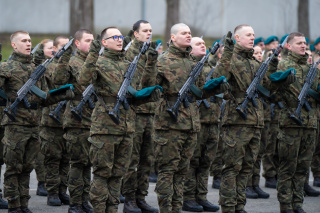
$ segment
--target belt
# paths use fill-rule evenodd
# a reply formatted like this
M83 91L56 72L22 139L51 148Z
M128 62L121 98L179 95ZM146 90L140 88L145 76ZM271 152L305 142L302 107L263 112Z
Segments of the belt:
M177 101L177 97L175 96L167 96L166 99L167 101L172 102L176 102ZM191 103L195 102L194 101L194 100L193 96L187 96L187 100Z

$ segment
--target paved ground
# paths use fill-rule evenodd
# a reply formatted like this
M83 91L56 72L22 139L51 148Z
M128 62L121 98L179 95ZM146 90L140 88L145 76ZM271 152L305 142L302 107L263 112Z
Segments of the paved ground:
M261 188L270 194L270 199L248 199L247 201L246 210L250 213L275 213L279 212L279 207L276 195L276 189L269 189L264 187L264 178L262 178L261 183ZM37 182L34 171L31 175L30 189L30 193L32 197L29 202L29 206L33 213L67 213L68 206L56 207L50 207L46 205L46 197L41 197L36 195L36 190ZM320 213L320 197L306 197L305 200L304 208L307 213ZM212 180L212 176L209 180L209 187L208 200L216 204L218 200L219 193L217 189L212 189L211 186ZM147 198L147 202L153 206L157 206L157 202L156 195L154 191L155 183L150 183L149 194ZM123 204L120 204L118 212L122 212L123 208ZM7 210L0 210L0 213L7 212ZM4 167L1 173L3 178ZM3 179L1 182L0 187L3 188L2 183ZM312 179L310 179L310 184L312 184ZM315 189L320 190L320 187Z

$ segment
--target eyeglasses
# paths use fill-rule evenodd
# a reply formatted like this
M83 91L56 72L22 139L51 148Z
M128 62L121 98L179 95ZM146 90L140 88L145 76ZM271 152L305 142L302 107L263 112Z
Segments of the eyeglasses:
M114 39L112 40L116 40L114 41L122 39L123 41L124 37L125 36L120 35L122 36L111 36L103 40L106 40L112 38Z

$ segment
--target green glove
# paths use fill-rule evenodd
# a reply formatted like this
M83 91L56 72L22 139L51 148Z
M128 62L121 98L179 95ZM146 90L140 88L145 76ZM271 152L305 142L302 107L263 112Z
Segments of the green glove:
M130 30L127 35L127 37L126 35L123 41L123 48L124 48L131 42L133 34L134 34L134 31L132 30Z
M151 46L154 50L157 46L157 41L151 41L150 44L149 49Z
M99 54L99 52L101 48L101 41L96 39L92 41L90 45L90 48L89 52L95 53Z
M153 48L150 46L147 51L146 54L148 62L149 61L157 61L158 55L158 51L157 51Z
M39 48L36 50L33 56L33 61L36 66L40 65L43 61L44 61L45 57L43 50L44 45L42 44L40 44Z
M229 86L228 82L223 82L225 83L221 83L220 86L220 91L219 89L220 93L224 93L225 91L230 90L230 84Z
M155 88L157 89L154 89L150 96L150 100L151 102L155 102L159 100L161 97L161 89L159 88Z
M284 85L289 85L295 82L296 80L295 74L291 73L287 76L287 77L284 83L286 84Z
M278 57L274 57L270 62L269 66L275 70L276 70L277 67L279 62Z
M70 45L67 49L62 55L59 60L59 63L68 64L71 57L72 57L73 51L72 45Z
M226 48L229 50L233 51L234 45L234 43L232 37L231 39L232 35L231 31L229 31L226 36L224 42L225 49Z

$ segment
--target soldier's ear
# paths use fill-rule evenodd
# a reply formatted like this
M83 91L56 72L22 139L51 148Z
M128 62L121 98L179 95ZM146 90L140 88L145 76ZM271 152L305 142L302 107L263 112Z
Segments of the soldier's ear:
M172 42L175 41L175 35L173 34L172 33L170 37Z
M12 45L13 49L16 49L16 46L15 42L11 42L11 47Z
M76 46L77 48L79 46L80 42L79 40L75 40L74 43Z

